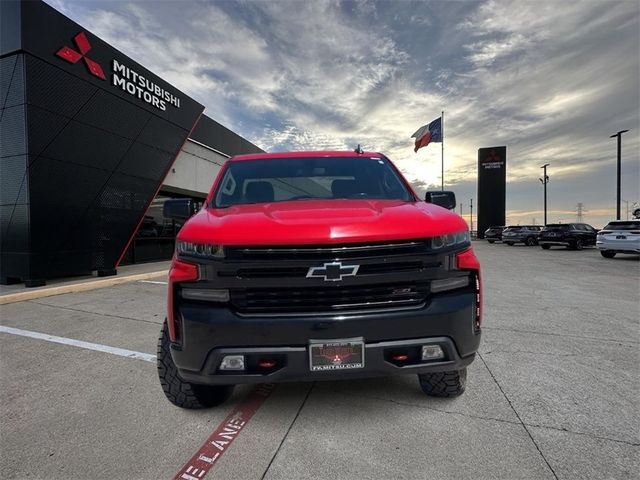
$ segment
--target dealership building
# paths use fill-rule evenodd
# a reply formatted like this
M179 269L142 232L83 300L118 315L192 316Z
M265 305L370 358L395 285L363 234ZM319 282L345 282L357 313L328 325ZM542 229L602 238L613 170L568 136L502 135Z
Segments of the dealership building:
M167 198L189 197L202 201L221 165L231 155L263 151L256 146L203 114L204 106L91 33L89 29L79 25L41 1L1 1L0 5L0 283L23 282L28 286L43 285L49 278L85 274L95 271L100 275L115 274L118 265L170 258L178 225L162 216L162 204Z

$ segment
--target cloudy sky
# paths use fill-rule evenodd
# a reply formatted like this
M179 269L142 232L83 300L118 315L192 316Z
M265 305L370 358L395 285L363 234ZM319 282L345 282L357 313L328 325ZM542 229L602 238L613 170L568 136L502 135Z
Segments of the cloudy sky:
M205 105L207 114L268 151L354 148L357 143L390 156L420 190L440 185L440 144L432 144L414 154L411 133L445 111L445 182L457 195L468 219L469 199L475 198L477 148L506 144L508 155L508 223L542 222L542 187L538 179L542 163L549 163L549 221L575 221L578 201L586 207L585 221L599 227L615 215L615 141L608 136L624 128L631 131L623 136L622 198L632 203L640 200L640 4L636 1L491 1L487 2L343 1L184 1L180 2L47 0L51 5Z

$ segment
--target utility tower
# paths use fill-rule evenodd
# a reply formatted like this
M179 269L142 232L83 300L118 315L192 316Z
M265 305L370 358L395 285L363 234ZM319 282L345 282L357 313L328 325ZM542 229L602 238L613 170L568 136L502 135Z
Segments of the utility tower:
M584 214L588 212L587 211L582 202L579 202L576 206L576 222L579 223L583 223L584 219Z

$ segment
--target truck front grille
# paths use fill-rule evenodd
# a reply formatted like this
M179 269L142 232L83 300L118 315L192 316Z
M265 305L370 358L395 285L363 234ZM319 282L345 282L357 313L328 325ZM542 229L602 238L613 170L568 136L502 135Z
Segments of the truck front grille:
M232 277L246 279L273 278L305 278L310 266L274 266L269 264L256 267L241 267L237 269L231 269L227 268L221 269L216 273L220 277ZM426 268L436 268L440 266L440 262L404 261L387 262L381 259L378 262L359 265L359 275L373 275L397 273L419 272Z
M412 241L372 244L339 245L329 246L301 246L289 247L285 246L265 247L227 247L225 251L226 257L230 260L250 261L263 260L271 261L312 260L320 260L338 258L344 259L365 257L370 258L400 255L419 255L427 253L429 248L429 239Z
M239 313L248 314L265 314L300 313L311 312L316 313L414 306L420 305L426 301L429 287L427 282L413 282L409 283L371 285L367 286L328 286L291 289L287 288L254 288L231 290L231 302Z
M200 269L200 283L208 288L228 290L231 309L241 315L268 315L345 314L363 311L378 311L421 308L428 300L432 280L450 277L456 266L452 263L456 250L467 247L432 248L430 239L403 240L363 244L311 245L291 246L227 246L224 259L204 263Z

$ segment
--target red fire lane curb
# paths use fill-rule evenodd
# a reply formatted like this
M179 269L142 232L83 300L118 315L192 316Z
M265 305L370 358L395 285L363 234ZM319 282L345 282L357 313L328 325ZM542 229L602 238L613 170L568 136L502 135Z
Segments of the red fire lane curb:
M234 440L246 426L249 421L270 395L275 388L275 384L261 384L244 398L236 407L217 427L200 448L180 470L175 476L173 480L201 480L227 450Z

